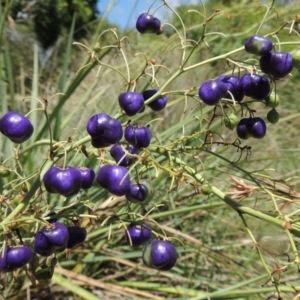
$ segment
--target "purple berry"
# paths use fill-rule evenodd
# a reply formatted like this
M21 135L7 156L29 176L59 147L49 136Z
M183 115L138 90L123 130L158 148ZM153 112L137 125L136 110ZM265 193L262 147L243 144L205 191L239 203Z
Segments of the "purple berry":
M56 248L51 244L43 233L42 231L38 231L35 236L34 243L34 251L38 254L42 256L49 256L53 254L55 252Z
M146 33L157 33L159 32L161 27L161 23L160 20L155 17L154 16L147 13L142 13L138 18L136 24L136 28L139 32L143 34Z
M245 118L241 119L237 126L237 134L239 138L243 139L247 139L251 137L258 139L260 139L264 137L266 133L266 125L263 119L262 119L258 117L253 117L255 118Z
M72 249L78 245L82 244L85 240L87 236L87 232L86 232L85 228L77 226L69 226L67 227L69 234L69 239L67 245L67 249Z
M154 100L150 103L148 105L151 109L155 111L159 111L165 108L167 104L167 97L163 95L160 95L159 97ZM149 99L151 97L156 94L158 90L156 89L152 89L150 90L146 90L143 92L143 96L145 101Z
M251 137L250 127L251 123L250 119L248 118L242 118L237 125L236 130L237 132L237 136L242 139L247 139Z
M97 176L97 181L99 185L105 189L106 189L111 193L117 196L122 196L129 192L130 184L130 179L127 168L122 166L117 166L105 165L101 167Z
M120 141L123 135L122 125L119 121L105 114L101 113L95 115L90 118L87 124L87 131L91 137L92 141L92 145L97 148L107 147Z
M24 116L23 115L13 111L8 111L0 120L0 131L13 142L19 144L24 142L29 139L32 135L34 130L33 126L29 120Z
M92 185L95 178L95 173L92 169L84 167L77 168L79 169L80 173L81 171L82 181L81 188L86 190L87 189L91 188Z
M251 136L254 138L259 139L263 138L266 134L266 132L267 128L265 123L264 120L258 117L254 117L256 118L251 118L251 124L250 128Z
M125 232L127 243L133 247L137 247L150 240L151 238L152 232L150 226L146 224L139 224L134 222L127 226L127 230Z
M176 249L172 243L168 241L155 239L148 242L145 247L142 256L143 261L147 267L163 270L166 271L172 269L175 265L178 259L178 255Z
M144 106L144 99L142 94L135 92L125 92L121 94L120 94L118 99L120 107L123 109L128 116L132 116L143 110Z
M54 166L49 169L45 174L43 178L45 188L48 192L62 195L66 197L73 196L79 192L83 181L81 173L79 169L71 167L66 167L64 170L63 168Z
M245 50L249 53L261 56L266 54L270 52L272 50L273 46L273 42L268 38L257 35L254 35L247 40L245 44Z
M115 159L116 163L121 166L128 167L132 162L133 161L131 157L125 156L125 152L121 145L120 144L116 144L111 147L110 152L111 156ZM132 145L130 145L127 147L127 151L131 154L137 154L139 153L139 149Z
M149 202L153 197L154 193L154 189L151 183L147 180L142 180L138 183L131 183L130 188L127 194L125 195L127 200L134 203L145 204Z
M148 127L139 127L136 125L130 125L125 129L124 136L127 142L133 145L138 148L144 148L148 147L151 141L151 132Z
M6 272L11 272L23 267L24 266L28 263L29 263L32 257L33 253L32 248L27 245L22 244L24 245L15 246L9 245L5 247L1 255L0 256L0 270Z
M244 96L243 90L241 86L239 78L235 76L231 75L222 75L216 79L226 84L227 88L227 90L231 92L235 100L235 101L240 102L243 100ZM227 92L224 98L231 99L232 99L231 95Z
M62 223L58 222L54 222L49 225L44 227L36 233L34 243L34 249L36 253L45 256L49 256L55 252L60 252L66 249L67 244L69 237L68 228Z
M204 82L199 89L199 96L202 101L206 104L212 106L218 104L221 99L226 96L227 92L227 85L223 82L219 80L211 80Z
M290 73L292 71L293 67L293 58L292 54L285 52L272 52L265 55L260 58L260 64L261 70L265 73L270 75L276 79L279 79L284 77Z
M41 231L49 243L56 248L61 248L66 246L69 238L69 235L67 227L63 223L57 222L52 223L52 224L41 229Z
M248 96L254 99L258 100L262 100L266 98L270 93L271 91L271 87L269 79L267 77L258 75L259 74L246 74L241 77L240 82L245 96Z

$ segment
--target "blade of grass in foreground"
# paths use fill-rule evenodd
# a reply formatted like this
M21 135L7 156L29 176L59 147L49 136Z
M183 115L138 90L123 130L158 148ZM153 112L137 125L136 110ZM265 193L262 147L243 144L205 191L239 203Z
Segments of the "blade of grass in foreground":
M66 278L60 275L54 273L52 279L53 282L61 286L67 290L77 295L82 299L91 300L100 300L102 299L98 297L81 287L78 286L72 283Z
M71 54L71 50L74 31L76 20L76 13L74 13L71 26L70 31L68 35L69 36L68 41L66 48L63 66L62 71L62 75L61 77L59 86L61 91L64 92L66 87L67 75L69 67ZM54 130L54 139L55 139L59 140L61 133L61 123L63 114L63 110L59 110L56 116L56 120Z

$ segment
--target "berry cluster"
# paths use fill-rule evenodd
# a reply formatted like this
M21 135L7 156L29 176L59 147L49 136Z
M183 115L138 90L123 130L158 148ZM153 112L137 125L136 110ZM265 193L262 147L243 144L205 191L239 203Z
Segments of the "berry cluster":
M122 196L129 202L144 206L152 200L155 192L154 188L149 179L144 178L133 181L130 172L130 168L139 156L151 143L152 133L148 126L141 126L129 120L123 125L118 119L103 113L94 114L87 122L86 129L93 147L99 149L110 147L109 152L115 163L105 161L101 166L97 174L91 169L86 167L62 166L53 166L48 169L43 176L44 187L47 192L65 197L71 197L77 195L82 190L88 190L93 186L95 180L99 186L115 196ZM234 113L224 116L225 126L233 130L236 126L237 136L241 139L247 139L251 137L261 139L266 135L267 127L264 120L259 117L255 117L253 113L243 101L245 96L264 103L273 109L266 115L270 123L277 123L279 116L275 109L279 103L279 98L272 88L272 83L288 75L293 70L293 58L290 53L273 51L273 44L271 40L265 37L255 35L248 39L245 45L245 49L248 53L260 56L259 65L263 75L257 74L255 67L250 73L249 69L240 64L240 68L247 69L247 73L241 76L229 75L222 75L215 79L204 82L200 87L198 93L201 100L207 105L214 106L222 104L225 98L226 105L237 104L245 107L250 113L250 117L238 118ZM23 243L20 237L20 245L13 245L9 238L5 244L0 259L0 271L11 272L26 265L37 255L48 257L66 250L68 254L71 249L83 243L87 237L87 232L76 219L71 226L58 221L56 213L52 211L46 215L47 223L40 229L36 231L32 247ZM178 254L174 245L167 239L161 239L159 234L155 233L149 225L134 218L126 228L125 237L128 244L132 247L138 247L144 245L142 260L146 266L159 270L167 271L174 267L178 258ZM159 95L159 89L153 88L142 92L128 91L121 93L118 97L119 106L125 115L130 117L145 111L146 101L148 107L154 111L161 111L166 107L168 100L164 94ZM27 117L15 112L9 111L0 120L0 132L13 142L19 144L25 142L32 136L34 129ZM148 13L142 13L136 23L137 30L142 34L147 33L158 34L162 32L161 21ZM211 187L202 185L202 193L208 195L211 191Z
M110 154L117 164L105 164L101 166L97 174L92 169L85 167L63 166L53 166L48 169L43 176L44 187L47 192L65 197L71 197L76 195L82 190L88 190L93 186L95 179L99 186L116 196L123 196L130 202L145 205L154 197L154 187L148 179L140 179L136 182L131 181L128 167L132 165L138 154L150 145L152 136L150 129L146 126L140 126L134 123L128 122L125 127L116 119L104 113L99 113L92 116L87 122L86 129L90 137L92 146L96 149L110 147ZM33 256L37 254L43 257L49 257L65 250L69 251L86 240L87 232L77 221L72 225L66 225L58 221L55 212L51 211L46 216L49 223L36 232L33 243L33 247L23 244L21 237L19 246L13 246L11 241L5 246L0 259L0 270L10 272L23 267L32 260ZM141 258L147 266L163 270L170 270L175 264L177 260L177 253L175 248L168 240L152 239L152 230L149 225L132 222L126 228L126 239L128 244L135 248L147 242ZM164 95L160 95L155 98L158 89L149 89L141 93L129 91L120 94L118 100L120 107L128 117L145 111L145 101L153 97L153 101L147 105L154 111L160 111L166 107L168 98ZM30 138L34 130L32 125L26 117L16 112L10 111L0 119L0 131L14 143L22 143ZM144 12L137 20L137 30L142 33L158 33L162 27L159 20ZM32 271L41 279L39 273L45 270L36 269ZM120 142L124 136L124 141Z
M279 103L279 98L276 92L272 91L272 87L271 83L285 77L292 71L294 62L292 54L285 52L272 52L273 47L273 43L269 38L255 35L246 40L245 49L248 53L260 56L259 65L263 75L258 74L254 72L247 73L240 77L232 75L222 75L215 79L204 82L200 87L198 93L201 100L207 105L215 106L220 103L220 99L229 99L242 106L246 107L250 113L250 117L239 119L234 113L224 118L226 127L232 130L236 127L237 136L241 139L247 139L251 137L260 139L265 136L267 129L266 123L262 118L254 116L252 111L243 103L241 103L245 96L249 97L256 101L264 102L267 106L273 108L267 115L268 121L273 124L279 120L279 115L275 108Z
M137 247L145 243L146 243L143 251L142 258L145 265L151 268L158 269L158 270L167 271L173 268L177 262L178 254L173 244L167 240L151 239L152 231L149 225L145 224L140 224L133 222L127 227L126 234L126 238L128 243L133 247Z

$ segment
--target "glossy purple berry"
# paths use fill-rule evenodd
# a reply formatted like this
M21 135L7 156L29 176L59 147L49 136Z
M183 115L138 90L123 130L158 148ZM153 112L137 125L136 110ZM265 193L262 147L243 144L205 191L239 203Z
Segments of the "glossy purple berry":
M220 100L226 96L227 92L227 85L223 82L219 80L211 80L204 82L199 89L199 93L198 93L200 98L206 105L210 105L212 106L218 104Z
M231 95L228 92L229 90L233 96L235 100L235 101L240 102L243 100L244 96L243 90L238 77L231 75L222 75L218 77L217 80L221 81L226 84L228 90L225 96L223 98L232 99Z
M176 249L172 243L168 241L155 239L148 242L145 247L142 256L143 261L145 265L151 268L159 269L160 270L167 271L173 268L177 262L178 256Z
M146 13L142 13L138 18L136 24L136 28L139 32L143 34L146 33L154 33L154 34L159 32L161 27L161 23L159 19L150 14Z
M167 97L163 95L160 95L159 97L154 100L150 103L148 105L152 110L156 111L160 111L166 107L167 103ZM149 99L151 97L156 94L158 90L156 89L152 89L150 90L146 90L143 92L143 96L145 101Z
M123 135L122 125L119 121L113 118L106 114L101 113L95 115L90 118L87 124L87 132L91 137L92 145L96 148L100 148L109 146L116 143L120 141Z
M240 82L245 96L248 96L254 99L259 100L263 100L269 95L271 91L271 87L269 79L267 77L256 74L246 74L241 77Z
M140 182L136 183L132 183L130 184L130 188L127 194L125 195L127 200L134 203L145 204L149 202L153 197L154 193L154 189L152 184L147 180L141 180Z
M87 234L86 229L82 227L76 226L68 226L67 228L69 233L69 237L66 249L72 249L77 246L81 244L86 240Z
M266 134L266 132L267 128L264 120L258 117L256 117L249 119L251 120L250 131L252 137L258 139L259 139L263 138Z
M45 173L43 179L45 187L48 192L62 195L66 197L73 196L79 192L83 181L81 173L78 168L68 167L64 168L53 166Z
M91 188L93 184L95 177L95 173L92 169L86 167L82 167L78 168L81 173L82 179L82 181L81 188L86 190L87 189Z
M42 256L49 256L53 254L55 252L56 248L51 244L43 233L42 231L38 231L35 236L34 243L34 251L38 254Z
M61 248L66 246L69 238L69 235L67 227L62 223L58 222L54 222L50 226L46 226L41 230L44 235L50 244L56 248Z
M130 178L128 173L128 169L126 167L120 166L105 165L101 167L97 176L97 181L99 185L103 188L108 190L111 193L117 196L122 196L129 192L130 184Z
M251 132L250 130L251 122L249 118L242 118L237 125L236 129L237 135L240 139L247 139L251 137Z
M145 224L140 224L133 222L127 226L127 230L125 232L127 243L133 247L137 247L147 242L151 239L152 231L149 225Z
M110 152L111 156L115 159L116 163L121 166L127 167L132 163L133 159L125 155L125 152L123 148L120 144L116 144L111 147ZM127 151L131 154L137 154L139 153L139 149L136 147L132 145L130 145L127 147Z
M132 116L143 110L144 106L144 99L142 94L135 92L123 92L125 93L121 93L118 98L120 107L121 107L128 116Z
M23 245L14 246L10 245L6 246L3 251L0 255L0 270L6 272L12 272L24 266L28 263L29 263L32 257L33 253L32 248L27 245L23 244Z
M272 50L273 46L273 41L268 38L261 36L257 35L253 35L246 41L245 46L245 50L249 53L254 54L260 56L264 55L268 53Z
M285 52L272 52L265 55L260 58L260 67L263 72L272 76L273 78L278 79L282 78L286 76L292 71L293 67L293 58L292 54Z
M29 120L23 115L19 113L12 111L8 111L0 120L0 132L10 139L13 142L19 144L24 142L29 139L32 135L34 130L33 126Z
M125 129L124 136L126 141L131 144L138 148L144 148L148 147L151 141L151 132L149 128L147 127L139 127L136 125L130 125Z
M44 227L36 233L34 243L34 249L37 254L44 256L48 256L56 252L60 252L66 249L67 244L69 237L68 228L62 223L58 222L54 222Z
M258 139L260 139L264 137L266 133L266 125L263 119L262 119L258 117L253 117L255 118L245 118L241 119L236 128L238 137L242 139L247 139L251 137Z

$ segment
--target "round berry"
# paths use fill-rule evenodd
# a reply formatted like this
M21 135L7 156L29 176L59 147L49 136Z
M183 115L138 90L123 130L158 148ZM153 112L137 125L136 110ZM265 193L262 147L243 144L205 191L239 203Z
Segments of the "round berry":
M264 55L268 53L272 50L273 46L273 41L268 38L261 36L257 35L253 35L246 41L245 46L245 50L249 53L254 54L260 56Z
M241 119L237 126L237 134L239 138L243 139L247 139L251 137L258 139L260 139L264 137L266 133L266 128L267 130L264 120L258 117L253 117L255 118L245 118Z
M173 268L177 262L178 256L176 249L172 243L168 241L155 239L148 242L145 247L142 256L143 261L145 265L151 268L159 269L160 270L167 271Z
M223 98L232 99L232 97L228 92L229 91L233 96L235 100L235 101L240 102L243 100L244 96L243 90L241 86L239 78L235 76L231 75L222 75L216 79L226 84L227 88L227 92L225 96Z
M251 122L249 118L242 118L237 125L236 129L238 137L242 139L247 139L251 137L251 132L250 130Z
M142 180L138 183L132 183L130 184L130 188L127 194L125 195L127 200L134 203L145 204L149 202L153 197L154 193L154 189L152 184L147 180Z
M266 130L267 128L265 123L264 120L258 117L254 117L256 118L250 118L250 123L251 121L250 128L250 132L252 137L258 139L259 139L263 138L266 134Z
M105 165L101 167L97 176L97 181L99 185L105 189L106 189L111 193L117 196L123 196L127 193L128 193L130 186L130 179L127 168L122 166L117 166Z
M227 92L227 85L223 82L219 80L211 80L204 82L199 89L199 93L198 93L200 98L205 104L213 106L214 105L218 104L220 100L226 96Z
M138 148L144 148L148 147L151 141L151 132L148 127L139 127L136 125L130 125L125 129L124 136L127 142L133 145Z
M233 113L229 114L231 115L225 116L224 121L225 125L228 129L233 130L237 125L240 119Z
M260 58L260 67L263 72L272 76L273 78L278 79L282 78L289 74L292 71L293 67L293 58L292 54L285 52L272 52L265 55Z
M95 173L92 169L85 167L81 167L77 169L81 172L82 180L81 188L86 190L87 189L91 188L95 178Z
M132 163L133 159L125 155L125 151L124 150L120 144L116 144L111 147L110 152L111 156L115 159L116 163L121 166L127 167ZM131 154L137 154L139 153L139 149L132 145L130 145L127 147L127 151Z
M150 226L146 224L139 224L134 222L127 226L127 230L125 232L127 243L133 247L137 247L150 240L151 238L152 232Z
M0 255L0 270L6 272L11 272L23 267L24 266L28 263L29 263L32 257L33 253L32 248L27 245L23 244L23 245L14 246L10 245L6 246L5 247L3 251Z
M69 235L67 227L63 223L57 222L55 222L42 228L41 231L49 243L49 244L55 248L59 248L66 247L69 237Z
M80 190L83 180L80 170L78 168L68 167L64 168L53 166L46 172L43 178L45 188L48 192L62 195L66 197L72 196L78 193Z
M146 13L142 13L138 18L136 24L136 28L139 32L143 34L146 33L157 33L160 31L161 27L161 23L159 19L150 14Z
M269 96L267 98L266 96L265 102L268 107L274 108L278 106L280 102L280 99L278 94L274 92L271 92Z
M123 135L122 125L119 121L105 114L101 113L95 115L90 118L87 124L87 131L91 137L92 141L92 145L97 148L107 147L120 141Z
M205 195L210 195L212 192L212 186L208 183L204 183L201 187L201 192Z
M29 139L32 135L34 130L33 126L30 121L26 117L19 113L12 111L8 111L0 120L0 131L13 142L19 144L24 142Z
M271 87L269 79L267 77L256 74L246 74L242 76L240 80L243 91L245 96L249 96L250 97L257 100L262 100L266 98L270 93L271 91Z
M132 116L143 110L144 106L144 99L142 94L135 92L125 92L121 94L120 93L118 100L119 100L119 104L120 106L128 116Z
M269 111L267 115L267 119L271 124L275 124L279 121L280 117L279 113L277 112L275 108L273 108L273 109Z
M34 249L36 253L45 256L49 256L55 252L63 252L66 248L69 237L68 228L62 223L58 222L54 222L44 227L36 233L34 243Z
M156 111L160 111L166 107L167 103L167 97L163 95L160 95L159 97L154 100L150 103L148 105L152 110ZM143 96L145 101L147 100L157 93L158 90L156 89L152 89L150 90L146 90L143 92Z
M38 254L42 256L49 256L53 254L55 252L56 248L51 244L43 233L42 231L38 231L35 236L34 243L34 251Z
M86 240L87 234L85 228L77 226L68 226L67 228L69 235L68 243L67 244L66 248L68 249L72 249L77 246L81 244Z

